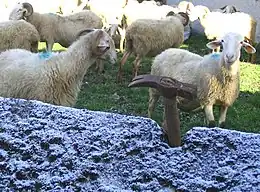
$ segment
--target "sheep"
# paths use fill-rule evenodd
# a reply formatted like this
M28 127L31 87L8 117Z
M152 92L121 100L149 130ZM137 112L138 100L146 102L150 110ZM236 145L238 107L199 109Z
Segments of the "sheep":
M200 18L201 25L205 28L204 32L208 39L212 39L219 38L228 32L236 32L247 38L250 44L254 44L256 40L256 29L257 23L255 19L250 15L246 13L240 12L230 13L210 12L202 18ZM252 56L249 61L252 63L255 63L255 56L257 55L252 55ZM217 28L215 27L218 26Z
M17 20L24 19L28 22L35 26L39 33L41 41L46 42L47 51L51 53L54 43L58 43L64 47L69 47L76 39L77 33L85 28L102 28L103 24L101 19L94 13L90 11L84 11L74 14L63 17L57 14L49 13L42 14L34 12L33 8L31 4L26 2L24 3L18 3L16 7L12 10L9 16L9 20Z
M70 46L76 39L77 33L85 28L102 28L103 24L101 18L91 11L87 10L74 14L66 16L62 16L55 14L50 13L42 14L37 13L33 11L32 4L24 2L26 3L18 3L17 5L10 14L9 18L12 20L18 20L23 18L28 22L35 26L39 32L41 41L46 41L47 52L51 52L53 47L54 43L58 43L66 48ZM112 48L104 55L103 55L101 59L104 60L108 57L111 63L115 63L117 59L116 51L113 43ZM104 68L104 63L99 59L96 64L96 68L99 72L103 72Z
M167 76L178 80L184 83L189 83L197 87L197 97L194 101L186 102L184 103L187 111L191 111L201 106L204 110L209 127L214 127L215 123L213 111L213 105L220 105L219 127L224 127L225 125L227 110L229 106L231 106L238 96L240 83L239 66L240 50L242 46L245 50L245 51L252 54L256 52L255 47L244 41L244 37L237 33L230 32L226 34L220 39L207 43L207 48L214 49L222 45L224 49L219 53L212 53L202 57L186 50L170 48L155 57L151 69L151 75ZM151 117L154 107L160 96L158 90L150 88L149 91L149 96L148 117ZM180 102L179 106L181 107L182 103Z
M200 20L202 25L205 29L205 33L208 39L212 40L212 39L221 37L224 33L231 32L237 32L244 36L253 41L255 41L255 35L256 21L253 17L248 14L241 12L236 12L231 14L227 13L215 12L208 12L208 13L199 17Z
M188 18L187 14L183 13L179 13L168 17L168 18L159 20L145 19L141 19L137 20L130 25L127 29L126 34L126 50L122 58L121 62L119 66L118 77L118 81L122 81L122 67L125 63L128 57L133 53L135 54L136 58L134 62L134 66L133 75L136 76L138 72L138 68L139 68L142 57L147 56L151 57L155 56L166 49L172 47L179 47L183 43L184 39L184 27L188 22Z
M185 1L181 1L178 5L178 9L182 12L187 12L185 13L190 14L191 11L193 10L194 6L192 2Z
M98 0L89 0L87 4L88 9L92 11L97 14L101 19L102 17L103 26L106 27L110 27L111 24L116 26L120 24L123 14L123 9L125 6L127 2L126 0L112 0L108 1Z
M45 57L44 57L43 53L32 53L26 50L20 49L13 49L0 53L0 95L3 97L19 98L31 100L38 100L47 103L71 107L75 104L83 79L89 67L101 56L109 50L111 38L103 29L86 29L78 33L79 38L65 51L58 53L51 53Z
M236 8L235 6L231 5L226 5L218 9L213 9L212 12L217 12L228 13L232 13L239 12Z
M17 48L25 49L30 51L33 52L38 52L38 43L40 39L39 33L38 32L34 26L27 22L22 20L18 20L20 21L10 21L0 22L0 37L1 41L0 46L0 52L4 51L8 49Z
M32 0L20 0L10 1L10 0L8 1L12 4L9 5L10 8L14 7L17 3L21 3L26 2L32 4L35 10L38 10L38 13L58 13L60 10L61 5L64 0Z
M138 3L138 1L136 1L132 0L127 3L123 10L123 14L121 24L121 28L120 32L121 36L120 45L120 51L124 53L124 46L126 31L127 27L129 26L135 21L139 19L162 19L166 18L167 13L171 12L171 11L175 13L179 12L178 9L167 5L158 6L155 1L143 1L142 3Z

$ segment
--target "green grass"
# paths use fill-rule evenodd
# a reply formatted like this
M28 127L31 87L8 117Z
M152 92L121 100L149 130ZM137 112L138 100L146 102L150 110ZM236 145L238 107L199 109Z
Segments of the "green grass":
M131 80L132 76L132 67L131 62L135 59L131 56L124 67L124 75L122 84L116 84L116 78L118 67L118 65L105 65L105 74L99 74L93 69L89 70L85 77L85 82L88 82L88 85L83 86L78 98L76 105L77 108L86 108L92 110L106 111L147 117L148 95L148 88L128 88L127 86ZM239 97L236 101L233 106L229 108L227 119L227 128L232 129L249 132L260 132L260 65L251 64L243 62L241 64L241 92ZM203 112L191 114L182 112L180 114L182 135L184 133L194 126L204 126L204 114ZM205 37L193 37L184 43L181 48L190 50L201 55L209 53L209 49L207 49L205 45L207 41ZM160 126L162 119L163 105L161 99L154 113L153 118ZM152 60L152 58L146 58L142 61L142 65L139 74L149 73ZM59 50L64 49L56 43L54 49L58 51ZM247 57L247 55L243 52L241 59L244 62ZM257 53L257 63L260 64L260 53ZM44 48L44 44L40 44L40 49ZM119 53L119 60L123 56ZM215 113L218 111L215 108Z

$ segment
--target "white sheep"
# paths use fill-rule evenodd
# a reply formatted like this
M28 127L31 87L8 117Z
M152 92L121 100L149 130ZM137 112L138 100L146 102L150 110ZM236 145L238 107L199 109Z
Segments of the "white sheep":
M126 31L127 27L129 26L135 21L139 19L164 19L169 12L173 12L175 13L179 12L177 8L171 6L165 5L159 6L153 1L144 1L141 3L137 2L139 1L131 0L130 2L129 0L123 10L123 15L121 23L120 33L121 37L120 44L120 51L123 52L124 50L124 46Z
M9 16L9 20L17 20L24 19L28 22L35 26L38 31L40 35L41 41L46 42L47 51L52 51L54 43L58 43L64 47L68 47L76 40L76 36L78 33L80 31L87 28L102 28L103 24L101 19L94 13L90 11L84 11L74 14L66 16L61 16L57 14L49 13L42 14L34 12L33 8L31 4L26 2L24 3L17 3L16 7L12 10Z
M219 53L212 53L203 57L181 49L168 49L155 57L151 69L151 75L167 76L178 80L184 83L189 83L195 85L197 88L197 98L193 101L188 102L184 100L184 103L180 102L179 106L182 110L182 104L184 104L183 110L190 111L194 110L200 106L204 108L205 114L210 127L215 126L215 121L213 111L213 105L220 105L219 127L224 127L225 125L226 115L228 107L231 106L238 96L240 83L239 66L240 50L242 46L245 50L245 51L252 54L256 52L255 48L248 43L244 41L244 37L237 33L227 33L221 39L209 42L207 45L208 48L213 49L222 45L224 49ZM160 95L157 90L151 88L149 91L149 99L148 116L151 117L153 111L156 103L158 100Z
M75 103L84 77L89 67L101 56L109 50L111 37L103 30L99 29L93 30L85 30L79 33L79 37L67 50L59 53L51 53L50 58L42 53L32 53L26 50L18 49L13 49L0 53L0 96L5 97L29 99L30 100L37 100L57 105L68 106L73 106Z
M255 42L255 39L256 21L253 17L248 14L241 12L236 12L231 14L227 13L215 12L210 12L205 15L200 17L200 21L202 25L205 29L205 34L209 40L210 39L219 38L223 36L225 33L230 32L236 32L246 37L254 42Z
M92 11L97 14L101 19L102 17L103 26L109 28L111 24L112 25L117 25L115 26L120 25L123 14L123 8L124 8L126 4L126 0L111 0L107 1L101 0L89 0L87 4L88 9Z
M32 4L24 2L26 3L18 3L9 16L11 20L15 20L24 19L36 27L39 32L41 41L45 41L46 43L47 51L51 53L54 43L58 43L66 48L68 47L76 40L78 32L83 30L87 28L94 28L99 29L103 26L101 18L97 16L94 12L87 10L76 13L71 15L63 16L56 14L51 13L41 14L33 11ZM96 67L100 73L104 70L104 62L101 60L107 60L108 57L109 62L114 64L117 60L117 56L114 44L111 42L112 45L110 50L103 55L101 59L97 60Z
M122 79L122 67L125 63L128 57L133 53L136 57L134 64L133 75L135 76L137 75L139 66L141 61L144 56L148 56L153 57L160 53L166 49L172 47L179 47L183 43L184 39L184 25L186 25L188 21L188 16L184 13L179 13L160 20L144 19L140 19L135 21L127 28L126 35L126 50L123 56L119 67L118 76L118 80L121 81Z
M0 40L1 38L0 47L0 52L4 51L8 49L17 48L25 49L34 52L38 52L38 43L40 39L39 33L38 32L34 26L27 22L22 20L18 20L20 21L10 21L0 22Z
M207 12L206 14L202 15L199 17L201 24L204 28L204 32L207 38L211 40L213 39L222 37L225 33L231 32L235 32L240 34L248 39L251 44L254 44L256 40L256 29L257 23L255 19L250 15L246 13L240 12L231 13L211 12ZM255 61L255 55L253 55L250 62L254 63Z

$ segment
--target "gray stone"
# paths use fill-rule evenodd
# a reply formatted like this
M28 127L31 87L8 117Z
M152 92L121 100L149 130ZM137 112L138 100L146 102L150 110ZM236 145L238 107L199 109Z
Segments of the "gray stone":
M183 138L183 146L176 148L170 148L163 138L161 129L155 122L147 118L129 116L117 114L54 106L42 102L0 98L0 191L112 191L172 191L176 190L197 192L198 191L260 191L260 135L216 128L211 129L198 127L190 130Z

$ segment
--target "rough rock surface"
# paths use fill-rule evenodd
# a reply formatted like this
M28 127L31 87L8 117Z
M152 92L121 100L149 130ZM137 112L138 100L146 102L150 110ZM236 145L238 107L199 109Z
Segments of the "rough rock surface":
M41 103L42 102L0 98L0 191L106 191L161 191L172 191L176 189L195 192L200 191L251 191L249 192L260 191L260 135L220 129L194 128L185 135L183 147L171 148L162 140L160 127L153 121L145 118L108 113L59 107Z

